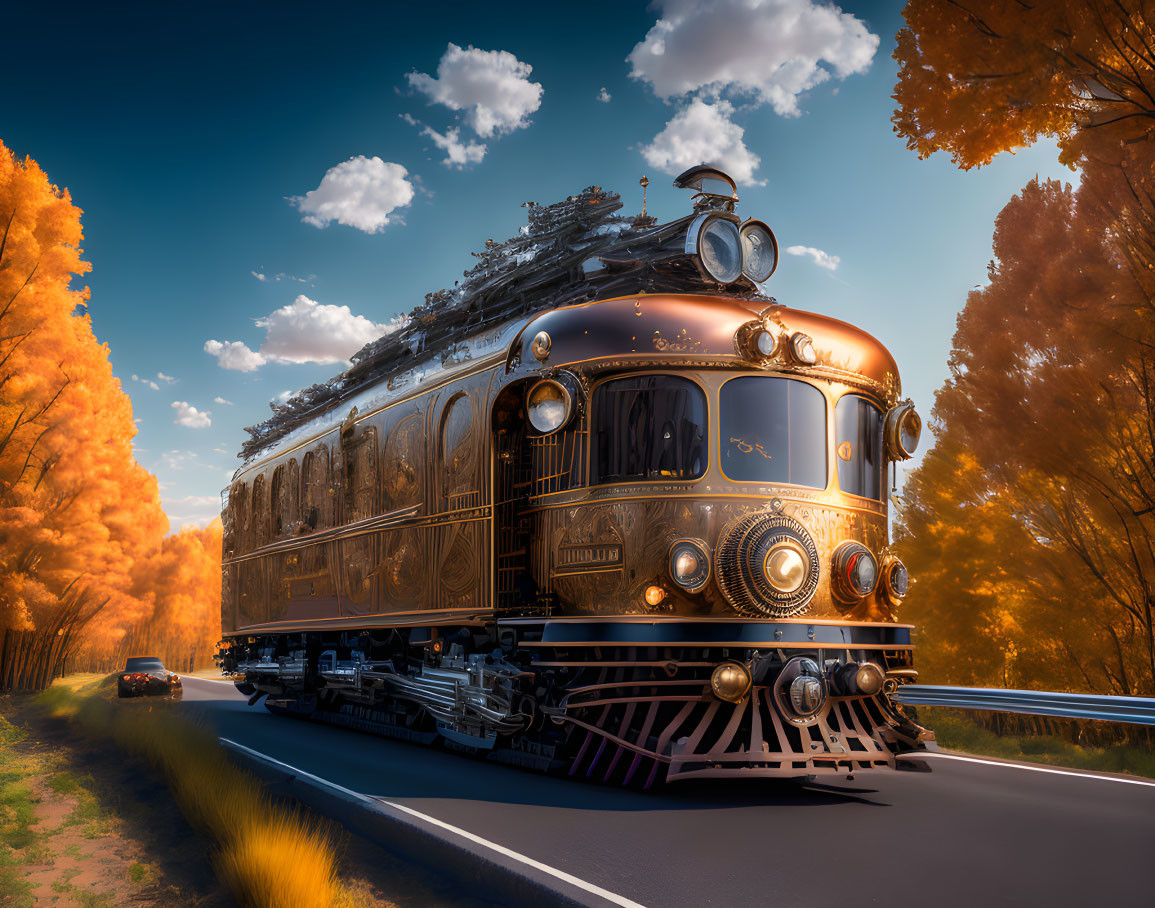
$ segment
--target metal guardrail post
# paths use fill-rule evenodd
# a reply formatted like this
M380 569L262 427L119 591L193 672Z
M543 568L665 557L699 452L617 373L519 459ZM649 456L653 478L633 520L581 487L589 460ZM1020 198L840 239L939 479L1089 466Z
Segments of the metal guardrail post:
M912 705L939 706L988 711L1007 712L1075 719L1086 719L1155 726L1155 698L1000 689L969 688L910 684L901 686L890 698L898 703Z

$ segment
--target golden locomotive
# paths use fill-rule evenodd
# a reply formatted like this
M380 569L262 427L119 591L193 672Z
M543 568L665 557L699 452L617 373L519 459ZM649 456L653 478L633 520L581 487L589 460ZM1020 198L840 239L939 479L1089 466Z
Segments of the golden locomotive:
M619 197L593 187L552 207L529 204L529 225L504 245L490 241L461 285L429 296L402 328L361 350L347 372L301 393L251 433L225 504L221 666L255 704L407 740L441 744L514 764L640 787L689 777L802 776L886 767L931 736L894 709L887 694L914 675L910 627L895 620L908 584L906 569L888 549L886 464L911 455L922 427L910 401L901 401L896 362L881 344L851 324L778 305L758 288L777 267L777 242L766 223L737 217L735 184L720 170L698 166L674 181L694 193L692 214L660 226L648 216L618 217Z

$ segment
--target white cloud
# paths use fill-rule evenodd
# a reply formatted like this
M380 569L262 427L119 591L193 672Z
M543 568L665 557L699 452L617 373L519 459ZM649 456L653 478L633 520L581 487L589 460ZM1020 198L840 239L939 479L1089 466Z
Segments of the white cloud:
M402 165L382 161L379 157L356 156L329 169L322 179L317 189L307 192L305 196L290 199L305 215L302 220L319 228L327 227L331 220L370 233L380 232L389 222L391 213L410 204L415 193L412 183L407 178L408 172Z
M596 97L596 100L603 103L608 103L612 100L612 96L605 87L602 87Z
M211 427L210 411L201 411L184 401L175 401L170 405L176 413L174 424L196 429Z
M285 390L276 395L273 400L279 403L286 403L296 392L289 390Z
M533 68L506 51L484 51L471 46L464 49L450 42L438 65L436 77L417 72L408 73L407 78L411 86L427 96L431 102L443 105L454 111L465 111L466 124L483 139L528 126L528 116L540 108L543 91L541 84L528 81Z
M132 374L130 379L134 382L138 382L154 390L159 390L160 388L158 384L154 381L149 379L141 379L137 374Z
M182 451L178 449L174 449L166 452L161 455L161 460L164 466L171 470L181 470L188 463L197 461L195 452L189 451ZM166 484L161 484L161 488L166 488Z
M786 253L797 256L809 256L817 266L830 271L835 271L840 263L840 257L832 255L818 248L798 245L786 247Z
M256 325L265 329L265 339L258 351L254 351L242 342L209 340L203 345L206 352L216 357L221 368L251 373L267 363L306 363L329 364L347 362L354 353L366 344L402 326L404 320L394 320L390 323L378 324L363 316L353 314L349 307L322 304L299 294L293 302L256 321Z
M221 501L218 495L191 495L177 498L162 497L162 502L172 530L176 530L185 526L194 526L203 527L219 516Z
M454 166L461 170L466 164L478 163L483 159L486 152L486 145L473 142L463 143L459 138L459 129L450 127L443 136L430 127L424 127L422 134L432 139L439 148L446 152L446 158L441 162L448 166Z
M344 362L363 346L390 331L391 325L374 323L366 317L353 314L348 306L338 306L321 304L300 294L292 304L281 308L255 323L266 330L266 338L259 351L265 357L281 362L322 364Z
M743 141L744 129L729 119L734 110L726 100L711 103L695 98L688 106L674 117L650 144L642 147L642 155L651 166L670 174L676 174L698 164L708 163L720 167L740 183L758 182L753 177L761 159L748 149Z
M263 271L250 270L250 273L261 282L289 280L302 283L310 283L316 279L316 275L310 275L306 278L299 277L281 272L271 277Z
M157 372L157 378L168 383L174 383L178 380L173 377L167 375L162 372Z
M214 398L214 402L221 405L225 405L232 406L233 404L232 402L219 396Z
M267 359L260 353L252 350L242 342L227 341L223 342L212 339L205 342L203 350L217 358L219 366L225 369L246 372L255 371L266 363Z
M868 70L879 44L879 37L871 33L864 22L832 5L818 3L813 0L658 0L661 17L628 55L632 77L650 84L657 96L668 99L700 92L716 96L726 91L770 104L780 116L799 116L798 95L834 76L841 79Z

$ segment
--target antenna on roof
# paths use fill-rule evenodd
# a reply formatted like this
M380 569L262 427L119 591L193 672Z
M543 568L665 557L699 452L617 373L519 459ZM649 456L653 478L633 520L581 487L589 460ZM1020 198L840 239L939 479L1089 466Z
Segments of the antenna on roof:
M649 184L648 176L644 175L639 181L639 185L643 188L643 201L641 213L633 219L633 227L640 227L649 226L656 222L656 218L651 217L647 215L646 207L647 201L647 188Z

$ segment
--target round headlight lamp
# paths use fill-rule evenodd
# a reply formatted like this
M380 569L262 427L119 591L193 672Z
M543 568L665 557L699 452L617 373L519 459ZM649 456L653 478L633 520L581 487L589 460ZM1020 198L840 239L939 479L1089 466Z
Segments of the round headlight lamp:
M703 269L712 279L721 283L735 282L742 274L743 262L742 243L738 227L731 221L715 214L705 214L695 219L687 232L685 250L686 254L696 254Z
M899 606L909 591L909 573L902 561L895 555L887 555L883 560L880 570L880 586L884 597L893 608Z
M888 455L891 460L902 460L911 458L919 445L922 428L922 421L915 409L913 402L909 399L889 410L885 419L884 434Z
M776 269L778 262L778 246L773 233L765 223L757 220L748 220L741 227L740 232L743 256L743 273L754 282L759 283L766 281Z
M747 323L739 328L735 336L735 348L737 353L745 358L761 363L768 362L776 358L781 351L784 338L759 320Z
M710 683L711 692L719 699L732 703L738 703L745 699L752 686L752 677L747 667L737 662L729 661L720 664L712 673Z
M527 417L534 430L544 435L552 434L562 428L572 416L575 409L577 383L571 377L563 374L555 378L543 379L532 386L527 393L526 404Z
M807 578L809 567L807 558L801 547L792 540L786 539L771 546L764 557L762 569L768 583L778 592L785 595L794 594L800 589Z
M728 526L719 538L715 556L717 585L727 601L740 613L755 617L791 617L804 611L817 590L820 573L820 560L816 544L807 529L793 518L773 511L747 513Z
M710 576L710 556L704 545L696 540L678 540L671 547L669 553L669 570L673 581L688 592L695 592L704 587Z
M864 546L855 542L844 542L835 549L832 558L832 591L836 599L846 604L855 604L873 592L878 580L878 565L872 553Z
M788 661L774 683L774 695L781 712L794 724L803 725L811 724L826 703L827 695L827 683L821 668L813 658L798 656Z
M818 356L811 337L801 332L797 332L790 336L790 345L793 356L800 364L813 365L817 362Z

